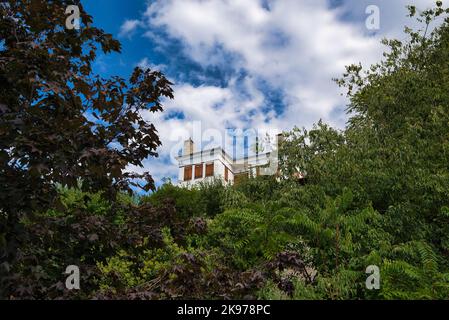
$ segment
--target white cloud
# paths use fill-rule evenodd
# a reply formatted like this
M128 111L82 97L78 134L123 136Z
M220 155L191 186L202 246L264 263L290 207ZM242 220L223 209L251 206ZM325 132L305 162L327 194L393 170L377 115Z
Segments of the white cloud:
M138 20L125 20L125 22L121 25L119 33L119 37L131 37L138 27L141 26L141 22Z
M196 87L188 83L180 83L175 86L175 100L166 102L166 109L182 112L186 119L165 119L163 114L152 116L163 140L162 155L168 156L176 143L192 134L191 121L200 121L203 128L216 128L223 132L229 126L265 129L290 129L295 125L309 127L321 118L335 126L343 127L345 119L343 108L348 101L340 95L341 91L330 79L340 77L346 65L360 62L365 66L378 61L384 48L379 42L382 37L399 36L407 23L405 6L409 0L390 1L386 0L370 1L348 0L340 7L331 10L326 0L269 0L269 9L262 5L262 0L160 0L150 2L142 20L152 39L164 44L167 39L158 39L158 35L151 30L162 27L171 37L182 41L186 55L204 67L214 65L223 66L223 55L233 54L232 64L227 67L236 70L244 70L246 75L243 81L233 78L223 87L205 85ZM262 88L257 85L261 80L282 94L282 102L286 105L280 116L268 105ZM366 7L371 4L379 5L381 17L380 29L375 35L365 28ZM419 8L431 5L434 1L419 0L414 2ZM130 30L134 28L131 22L128 26ZM176 172L176 165L171 168Z
M163 71L166 69L166 65L162 64L155 64L151 63L149 59L147 57L143 57L137 64L137 66L143 69L149 68L153 70Z
M235 94L236 88L232 87L228 88L221 88L213 86L205 86L195 87L189 84L181 84L174 87L176 94L176 99L165 102L165 112L154 114L150 112L144 112L144 118L148 121L153 122L158 130L163 146L161 152L163 156L171 155L175 157L179 149L174 147L181 146L183 141L191 136L200 148L202 140L205 144L207 139L207 131L218 131L222 138L215 146L221 146L226 133L226 129L235 126L242 128L252 124L244 119L249 110L254 110L253 101L258 98L251 96L246 100L237 99ZM183 120L176 117L166 119L167 115L171 112L182 112ZM263 119L263 115L259 113L255 118Z
M258 0L248 1L229 0L225 1L170 0L152 2L146 13L147 21L150 26L163 27L172 37L180 39L184 42L187 54L195 61L205 66L216 63L222 57L220 51L216 54L218 45L238 57L232 68L245 70L254 79L260 79L285 93L284 100L287 104L283 116L269 120L286 130L295 124L309 126L320 118L333 122L329 117L332 109L346 103L340 96L338 87L330 80L334 77L338 77L344 70L345 65L355 62L373 62L381 55L377 39L367 37L359 30L348 23L341 22L338 18L339 10L329 10L326 0L314 0L300 1L294 0L272 1L270 10L266 10ZM238 105L228 111L239 110ZM264 103L263 99L259 99L259 103Z
M417 9L417 14L427 9L435 7L436 0L393 0L395 1L387 0L345 0L342 5L341 11L356 19L360 16L360 12L363 12L368 5L375 5L379 7L380 13L380 27L379 34L383 37L404 39L403 28L405 25L417 27L418 26L416 21L407 17L408 13L407 5L414 5ZM444 6L449 6L449 0L443 0L442 2ZM364 24L360 24L359 27L364 29ZM431 26L435 26L434 22ZM362 31L366 32L366 29Z
M152 159L148 159L142 162L144 167L140 167L132 165L127 167L127 171L134 172L140 174L147 171L151 173L153 180L160 183L164 178L169 178L173 180L172 178L176 177L177 170L173 170L173 166L170 162L165 162L159 158L159 161L155 161ZM144 181L139 180L138 183L143 183Z

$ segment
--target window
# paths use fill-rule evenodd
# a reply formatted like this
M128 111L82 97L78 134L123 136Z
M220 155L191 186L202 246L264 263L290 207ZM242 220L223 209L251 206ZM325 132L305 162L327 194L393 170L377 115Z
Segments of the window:
M225 165L225 176L224 176L226 183L228 180L228 170L229 170Z
M188 166L184 167L184 181L188 181L192 179L192 166Z
M214 175L214 164L212 163L208 164L206 164L206 177L210 177Z
M203 164L197 164L199 165L195 165L195 179L202 178L203 176Z

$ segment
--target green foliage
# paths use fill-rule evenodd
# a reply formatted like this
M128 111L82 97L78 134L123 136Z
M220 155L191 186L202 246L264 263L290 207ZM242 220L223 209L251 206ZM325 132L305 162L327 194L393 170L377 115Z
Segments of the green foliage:
M283 134L285 138L280 151L280 173L278 177L251 177L234 186L225 186L217 180L188 189L166 183L150 195L137 199L120 193L114 200L105 200L101 193L87 192L81 188L59 188L57 200L49 209L45 205L31 214L22 214L16 227L27 237L27 244L18 245L19 260L2 265L10 277L0 277L0 297L19 298L188 299L247 298L274 299L447 299L449 295L449 108L449 25L448 12L439 2L434 9L422 13L418 18L426 28L431 21L444 15L446 19L429 34L407 29L408 41L384 40L389 49L382 61L366 71L359 65L352 65L337 83L348 89L350 118L346 130L336 130L320 121L310 130L296 128ZM82 265L83 293L68 293L61 284L61 273L67 264ZM367 290L365 268L374 264L380 268L380 290ZM9 241L4 227L0 231L0 246ZM0 221L8 221L9 211L0 210ZM417 11L411 6L409 15L414 16Z
M117 291L117 289L129 289L143 284L155 279L158 275L167 270L174 264L179 263L179 256L186 251L177 244L172 237L168 228L162 228L162 238L164 246L160 248L142 250L139 255L130 254L123 250L119 250L117 254L109 258L104 262L98 262L97 265L101 273L100 282L100 290L106 291L109 290ZM149 240L145 238L141 248L146 248Z
M185 218L204 215L207 216L213 216L220 212L221 213L222 199L225 189L223 183L219 180L215 180L208 182L203 182L197 186L190 188L184 188L173 185L171 182L165 183L149 196L145 196L140 199L142 203L150 203L157 206L159 204L167 200L171 200L175 202L175 206L179 215Z
M155 206L161 205L163 203L168 200L174 201L175 206L177 213L180 217L187 218L195 216L201 216L204 212L204 207L200 203L200 199L201 195L198 189L192 188L193 189L181 188L176 186L170 183L165 183L149 196L145 196L140 199L141 203L149 203Z
M103 197L113 200L120 191L132 192L131 186L140 186L135 179L144 182L143 189L149 190L154 188L154 182L148 171L140 174L128 170L132 166L142 166L142 161L157 154L156 150L161 143L154 125L143 118L142 111L158 112L163 110L161 98L173 98L172 85L161 72L135 67L128 81L116 76L106 79L93 73L93 64L98 54L119 53L122 46L111 35L94 26L92 17L86 12L82 4L77 2L80 15L80 28L69 30L65 27L65 10L74 1L60 0L56 1L36 0L30 1L13 0L0 2L0 213L0 279L7 276L10 264L14 264L21 247L28 245L27 229L20 222L31 218L35 211L62 210L57 185L79 188L84 192L92 192L92 197L96 198L99 191ZM107 209L98 198L85 202L87 212L106 214Z
M276 180L273 176L257 176L259 177L250 178L245 180L244 183L238 184L235 189L243 194L249 201L254 202L263 202L272 197L278 188Z
M232 257L235 266L243 269L247 268L255 263L255 259L261 254L260 249L261 244L259 242L257 229L264 219L259 213L248 209L235 210L237 209L230 209L216 216L209 225L208 236L210 246L217 247L222 250L225 256Z
M241 192L235 188L229 188L229 187L224 189L222 194L221 196L221 200L220 209L223 210L235 208L243 208L248 206L250 202L249 201L245 194Z
M222 200L223 194L225 188L221 180L215 179L207 182L203 182L199 185L198 190L200 194L200 202L203 207L204 212L207 216L212 217L221 211Z

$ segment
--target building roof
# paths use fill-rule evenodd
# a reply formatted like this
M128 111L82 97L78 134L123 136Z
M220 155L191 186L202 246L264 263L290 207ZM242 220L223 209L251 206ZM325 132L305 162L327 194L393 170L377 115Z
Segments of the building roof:
M174 158L179 161L181 160L185 160L194 157L200 156L207 153L214 154L217 152L222 154L229 162L233 164L237 164L241 161L245 161L254 160L258 159L258 157L270 157L268 156L272 153L271 152L259 153L254 155L241 158L237 159L231 157L226 153L224 149L220 147L215 147L217 148L213 148L204 150L197 151L190 154L177 156Z

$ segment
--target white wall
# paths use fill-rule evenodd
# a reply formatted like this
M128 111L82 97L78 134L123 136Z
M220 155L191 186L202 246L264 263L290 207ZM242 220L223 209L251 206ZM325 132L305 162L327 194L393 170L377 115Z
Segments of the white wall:
M210 181L214 179L220 179L225 183L224 177L225 175L225 164L228 168L228 183L234 183L234 171L236 170L233 166L232 160L227 156L223 155L222 148L215 148L212 153L210 149L202 152L198 152L191 155L182 156L177 158L179 162L178 184L182 186L189 186L202 181ZM268 163L268 154L260 154L258 158L252 157L245 160L240 160L236 163L244 163L251 165L263 165ZM203 163L203 178L194 179L195 174L194 165ZM192 179L189 181L184 181L184 166L192 166ZM206 171L206 164L213 162L214 166L214 177L205 177ZM254 173L255 175L255 168Z
M225 180L225 165L222 163L225 163L229 170L228 171L228 183L233 183L234 177L233 178L232 168L232 164L228 163L223 157L219 157L222 159L218 159L214 161L214 176L221 179L223 182L227 182Z
M178 180L178 184L182 186L188 186L204 181L211 181L215 178L221 179L225 183L224 177L225 173L225 167L223 163L225 163L228 168L228 183L233 183L234 177L232 171L232 165L227 158L223 156L221 149L215 149L212 153L209 151L205 151L201 153L196 153L191 156L183 156L178 159L179 163ZM203 165L203 178L194 179L194 168L195 164L200 164L201 162ZM184 166L192 166L192 179L188 181L184 181ZM210 163L213 162L214 166L214 177L205 177L206 171L206 164Z
M179 182L184 181L184 167L179 167L178 172L178 180Z

